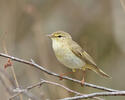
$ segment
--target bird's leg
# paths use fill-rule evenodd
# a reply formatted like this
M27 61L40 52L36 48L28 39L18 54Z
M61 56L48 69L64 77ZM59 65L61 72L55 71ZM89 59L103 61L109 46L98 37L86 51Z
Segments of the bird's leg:
M82 68L83 72L83 77L81 81L81 86L83 86L85 81L84 79L85 73L85 68Z
M75 72L75 69L71 69L73 70L70 72L65 73L61 74L60 75L60 80L64 79L62 77L64 76L72 73Z

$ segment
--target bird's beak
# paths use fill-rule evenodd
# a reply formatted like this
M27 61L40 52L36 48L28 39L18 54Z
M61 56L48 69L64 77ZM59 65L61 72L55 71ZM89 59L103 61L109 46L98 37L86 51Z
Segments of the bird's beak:
M53 36L51 34L47 34L46 36L51 38Z
M45 35L51 38L55 38L55 36L51 34L49 34Z

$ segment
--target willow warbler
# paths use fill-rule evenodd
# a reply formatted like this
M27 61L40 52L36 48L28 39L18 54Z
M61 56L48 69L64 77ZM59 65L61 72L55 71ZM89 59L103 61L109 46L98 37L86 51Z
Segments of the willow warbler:
M98 68L96 64L90 55L79 46L76 42L72 40L72 38L70 34L62 31L58 31L53 33L49 35L48 35L52 40L52 46L56 56L59 61L67 67L73 70L74 72L76 68L77 69L82 69L84 71L87 69L89 69L97 73L98 74L107 78L111 78L110 76L105 73L99 68ZM82 85L84 82L84 78L83 76Z

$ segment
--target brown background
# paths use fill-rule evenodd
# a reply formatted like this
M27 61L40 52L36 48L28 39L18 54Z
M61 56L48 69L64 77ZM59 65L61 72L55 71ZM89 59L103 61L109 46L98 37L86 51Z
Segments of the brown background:
M104 79L91 71L86 71L86 82L88 82L99 85L112 88L121 90L125 90L125 28L125 17L124 2L123 3L123 8L119 0L0 0L0 52L4 52L3 47L6 43L8 54L21 58L28 60L32 59L49 70L55 72L59 74L67 72L72 70L65 67L57 61L51 47L51 40L45 35L55 31L62 30L71 33L73 39L79 43L95 60L98 65L102 69L111 76L112 76L112 80ZM85 87L63 80L64 81L59 81L59 79L48 75L34 68L29 67L26 65L14 62L14 67L18 82L20 87L24 88L34 83L38 82L41 78L52 81L57 82L77 91L84 93L88 93L97 92L98 90L93 89ZM59 87L51 85L44 84L42 87L33 89L31 92L36 96L42 100L53 100L70 96L75 96L70 93ZM7 84L9 88L16 88L14 84L13 87L8 81L8 77L13 83L15 82L12 73L11 68L4 69L4 65L8 60L0 57L0 70L3 72L0 72L0 100L7 100L11 95L7 91L4 85L2 84L3 80ZM69 76L80 80L82 77L82 71L78 71ZM124 100L125 97L103 97L107 100ZM22 96L24 100L29 99L25 96ZM20 98L16 98L17 100Z

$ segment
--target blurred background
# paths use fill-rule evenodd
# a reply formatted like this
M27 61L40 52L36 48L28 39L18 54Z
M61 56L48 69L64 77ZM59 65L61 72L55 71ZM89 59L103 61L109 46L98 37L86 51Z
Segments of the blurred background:
M79 43L95 60L98 66L105 72L112 76L112 79L104 79L95 73L91 71L86 71L85 81L91 83L115 89L121 90L125 90L125 77L124 79L125 71L125 10L125 0L0 0L0 52L6 53L4 49L6 45L6 47L8 54L17 57L28 60L33 59L37 63L43 66L50 71L55 72L59 74L64 73L72 71L58 62L53 52L51 45L51 40L45 35L53 32L61 30L70 33L75 41ZM88 93L99 92L99 90L94 89L86 87L82 87L78 84L69 81L63 80L61 81L57 78L50 76L43 72L39 70L17 62L13 62L14 69L17 79L20 88L24 88L35 83L39 82L41 78L44 79L62 84L70 88L82 93ZM12 69L9 67L5 69L4 66L7 62L7 59L0 57L0 100L7 100L13 95L13 91L9 92L8 89L15 89L16 87L15 81L12 73ZM43 84L41 87L32 89L30 92L39 100L54 100L71 96L74 96L74 94L70 93L63 89L59 87L52 85L47 84ZM76 72L67 76L81 80L83 75L81 71L77 70ZM125 97L118 97L102 97L106 100L125 100ZM23 95L23 100L30 100L27 96ZM18 96L13 100L20 100Z

